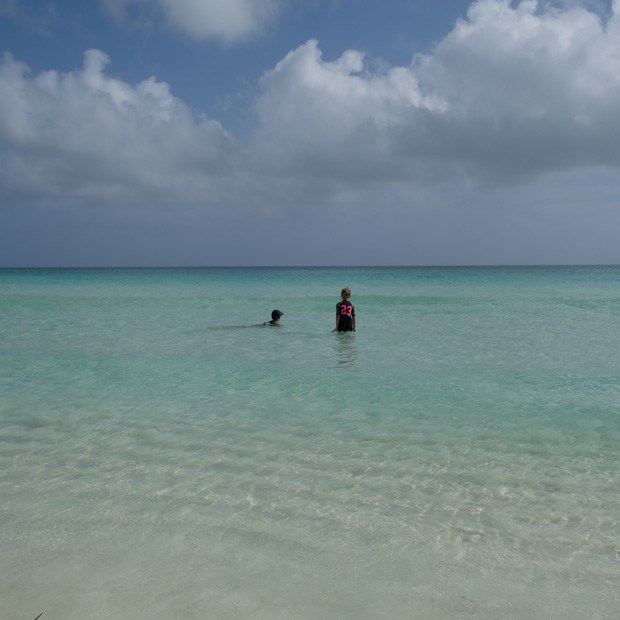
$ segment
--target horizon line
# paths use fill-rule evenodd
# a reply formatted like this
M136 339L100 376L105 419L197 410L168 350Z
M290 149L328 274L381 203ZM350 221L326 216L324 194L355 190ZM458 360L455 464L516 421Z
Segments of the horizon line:
M0 270L96 270L135 270L214 269L364 269L383 268L396 269L401 268L405 269L410 268L538 268L545 267L549 268L562 267L619 267L620 263L478 263L456 264L389 264L330 265L271 265L267 264L261 265L51 265L47 266L39 265L30 265L0 266Z

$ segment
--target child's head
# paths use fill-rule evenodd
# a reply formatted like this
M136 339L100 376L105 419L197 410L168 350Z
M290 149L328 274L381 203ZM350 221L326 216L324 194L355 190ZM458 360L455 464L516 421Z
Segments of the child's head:
M348 288L343 288L341 292L341 296L343 300L347 300L350 299L351 295L351 289L347 287Z
M279 311L281 310L274 309L271 314L271 317L273 321L277 321L283 316L283 312Z

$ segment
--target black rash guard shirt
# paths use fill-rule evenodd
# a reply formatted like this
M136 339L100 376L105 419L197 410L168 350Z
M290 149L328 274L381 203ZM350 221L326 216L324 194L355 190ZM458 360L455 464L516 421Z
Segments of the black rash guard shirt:
M353 304L349 301L342 301L337 304L337 315L340 317L338 325L338 331L341 332L353 331L353 317L355 317L355 310Z

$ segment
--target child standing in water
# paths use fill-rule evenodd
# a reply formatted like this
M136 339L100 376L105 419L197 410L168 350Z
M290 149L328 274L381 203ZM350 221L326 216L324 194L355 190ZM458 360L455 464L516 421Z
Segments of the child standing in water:
M336 311L336 328L332 331L345 332L356 331L356 319L354 306L350 301L351 293L351 289L347 287L342 289L341 293L342 301L337 304Z

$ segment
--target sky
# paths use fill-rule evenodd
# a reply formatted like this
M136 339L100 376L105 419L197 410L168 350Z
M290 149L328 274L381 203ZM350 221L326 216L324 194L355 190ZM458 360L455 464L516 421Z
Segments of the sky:
M0 267L468 265L620 264L620 0L88 0L0 0Z

